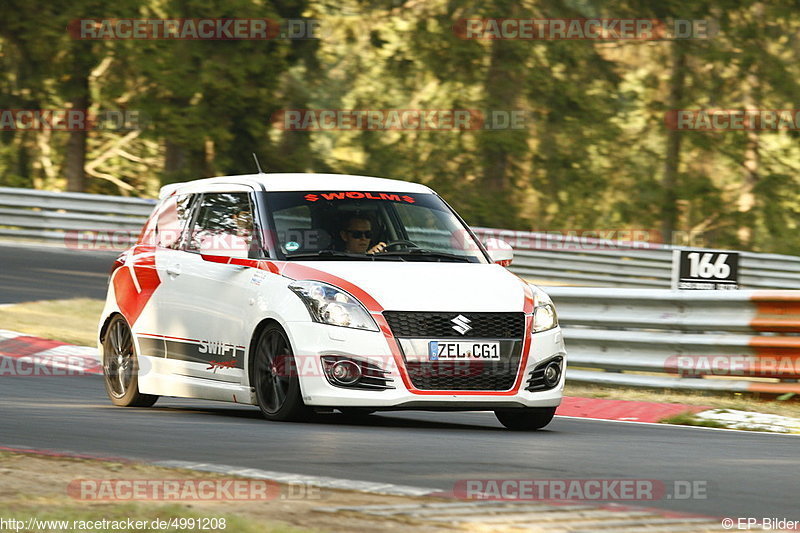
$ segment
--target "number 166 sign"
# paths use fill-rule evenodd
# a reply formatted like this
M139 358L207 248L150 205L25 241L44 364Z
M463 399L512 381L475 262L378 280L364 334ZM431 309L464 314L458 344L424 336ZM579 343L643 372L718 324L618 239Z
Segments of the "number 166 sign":
M738 289L738 270L739 256L738 252L683 249L673 251L673 272L672 289L700 290L704 289L731 290Z

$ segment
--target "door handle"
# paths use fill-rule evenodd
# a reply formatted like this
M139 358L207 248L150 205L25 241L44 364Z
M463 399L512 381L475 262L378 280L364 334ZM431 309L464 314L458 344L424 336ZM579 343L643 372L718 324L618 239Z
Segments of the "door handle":
M177 264L172 264L168 266L167 265L166 272L171 276L178 276L180 275L182 271L181 269L181 265L176 263Z

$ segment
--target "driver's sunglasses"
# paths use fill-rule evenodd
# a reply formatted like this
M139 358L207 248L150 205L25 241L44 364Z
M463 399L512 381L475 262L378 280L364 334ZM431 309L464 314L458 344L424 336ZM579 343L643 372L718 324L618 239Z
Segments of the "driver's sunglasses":
M359 230L347 230L347 231L353 238L357 239L368 238L372 238L372 231L370 230L363 231Z

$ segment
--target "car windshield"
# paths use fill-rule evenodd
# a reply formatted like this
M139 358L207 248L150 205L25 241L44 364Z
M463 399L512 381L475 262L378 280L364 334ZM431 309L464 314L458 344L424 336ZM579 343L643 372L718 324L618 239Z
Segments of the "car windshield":
M272 243L279 258L305 260L370 260L458 262L488 263L486 257L471 233L449 207L435 194L423 193L321 191L264 192L270 220L268 224L275 236Z

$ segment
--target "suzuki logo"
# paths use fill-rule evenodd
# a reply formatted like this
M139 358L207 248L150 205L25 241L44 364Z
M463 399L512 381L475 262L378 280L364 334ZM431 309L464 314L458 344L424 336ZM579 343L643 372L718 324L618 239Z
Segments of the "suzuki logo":
M451 327L456 331L463 335L465 334L473 328L469 325L471 321L466 317L460 314L451 320L451 322L455 325Z

